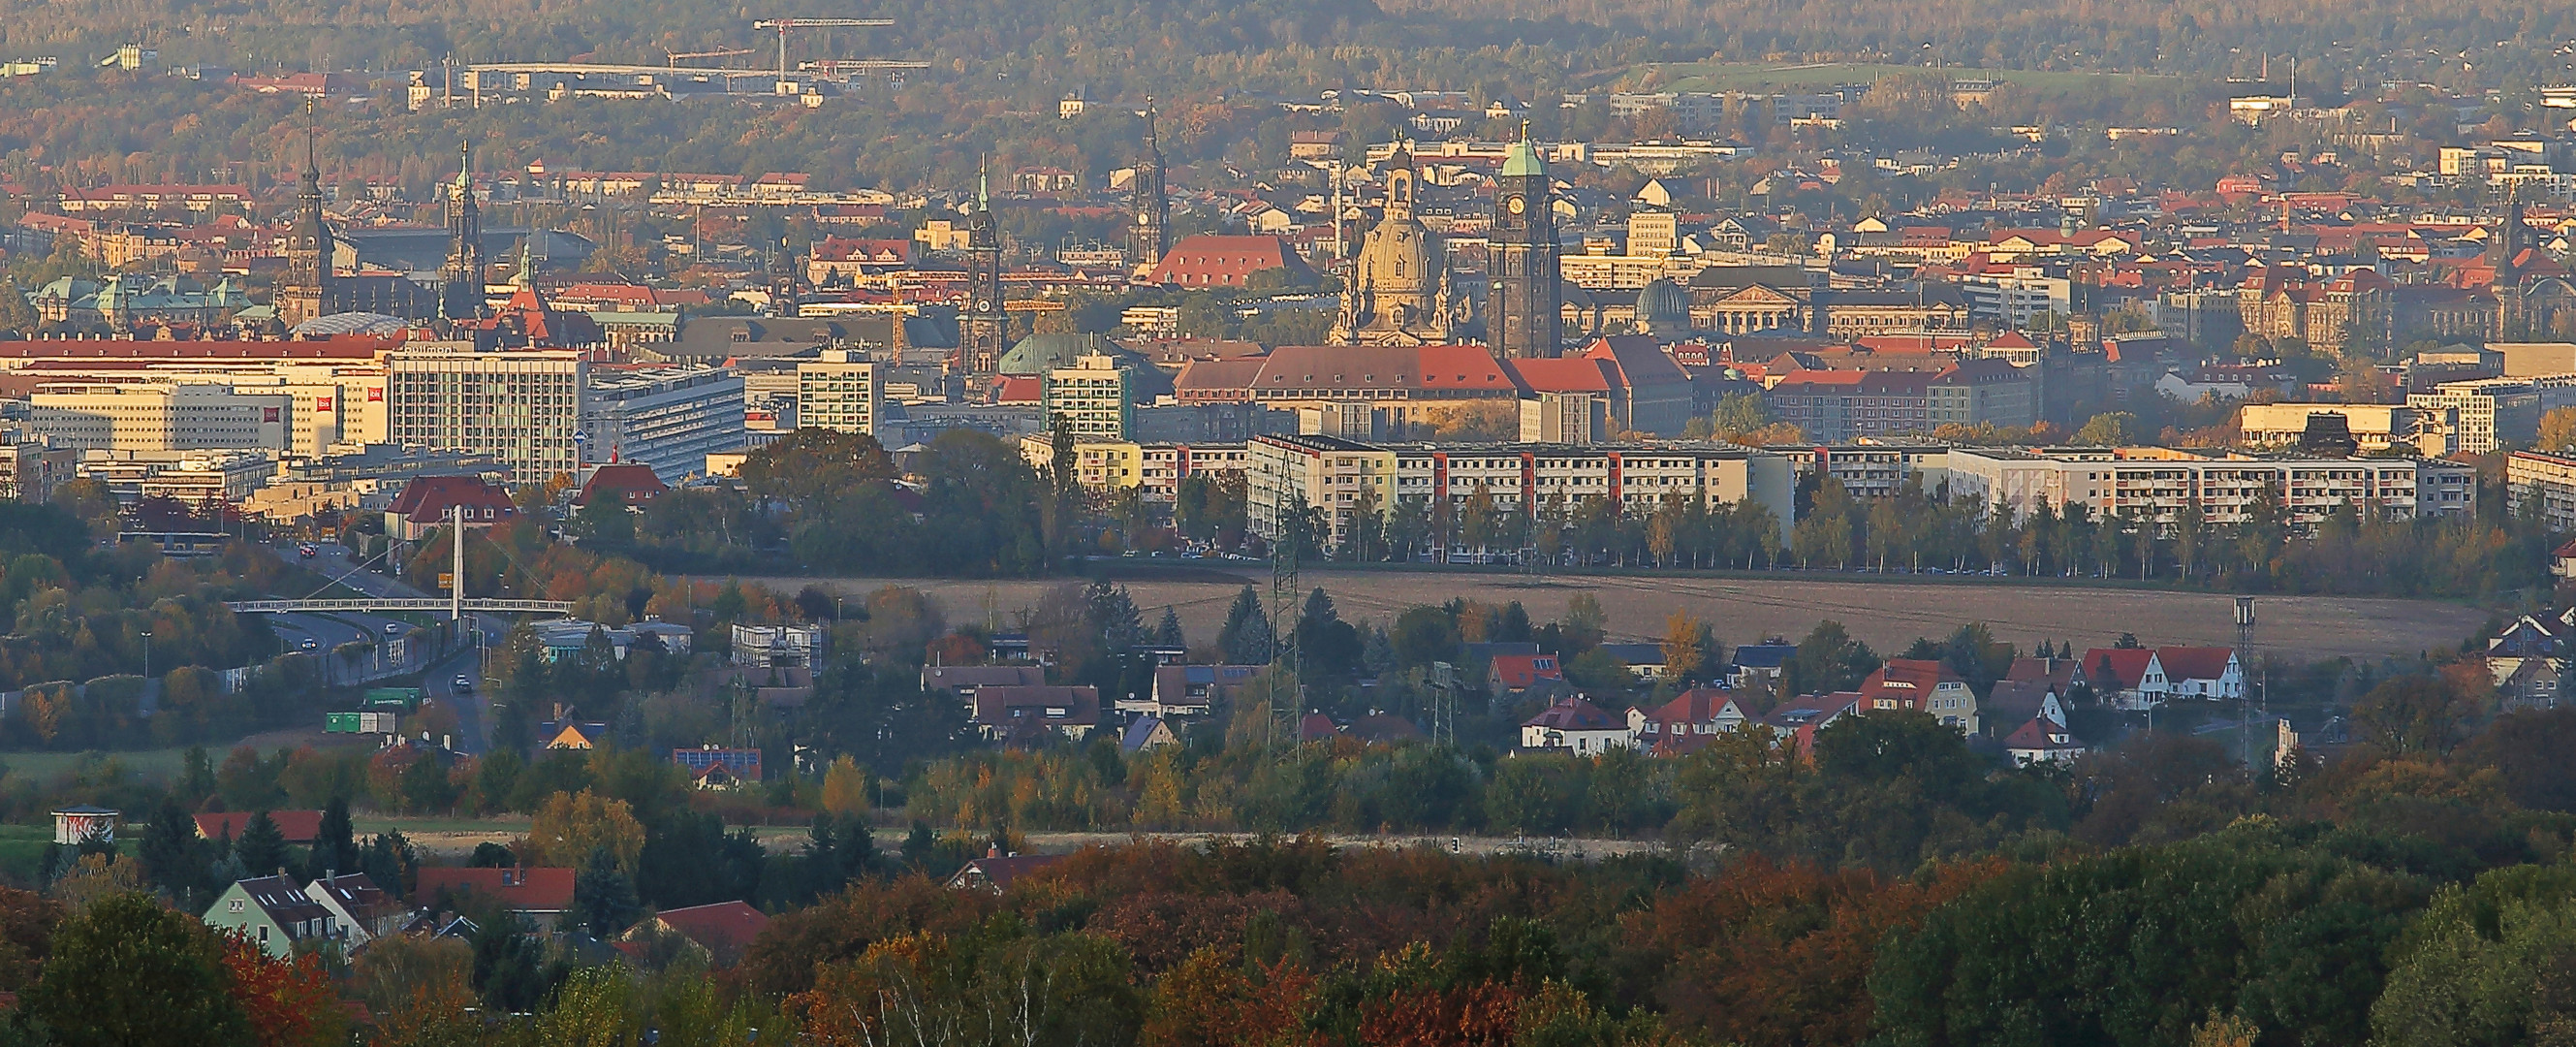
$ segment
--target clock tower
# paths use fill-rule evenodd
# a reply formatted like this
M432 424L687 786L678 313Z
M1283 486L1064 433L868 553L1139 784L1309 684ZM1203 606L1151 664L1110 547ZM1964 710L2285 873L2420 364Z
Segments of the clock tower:
M1008 323L1001 279L1001 248L998 229L990 204L988 180L980 171L978 193L969 218L967 253L969 266L966 305L961 315L960 353L965 373L981 375L994 374L1007 347Z
M1525 124L1522 138L1511 146L1500 171L1490 236L1488 340L1498 355L1517 358L1558 356L1562 350L1562 281L1559 257L1560 249L1552 204L1552 181L1545 164L1528 136Z

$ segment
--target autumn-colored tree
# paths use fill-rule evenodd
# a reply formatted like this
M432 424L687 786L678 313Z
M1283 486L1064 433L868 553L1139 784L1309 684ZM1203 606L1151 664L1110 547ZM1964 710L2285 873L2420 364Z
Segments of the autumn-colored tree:
M1719 875L1691 881L1658 897L1651 908L1631 913L1622 922L1648 965L1664 973L1654 992L1673 1025L1747 1047L1788 1047L1859 1043L1869 1031L1870 1009L1865 983L1881 940L1890 930L1912 926L1927 911L1994 873L2000 865L1945 866L1929 885L1889 881L1861 868L1830 873L1804 864L1783 866L1753 854Z
M34 892L0 886L0 991L19 992L33 981L48 953L54 927L64 914L64 905Z
M869 796L872 774L858 766L852 757L844 755L834 760L827 770L822 790L822 807L829 813L845 815L865 814L872 806Z
M1488 981L1454 988L1438 989L1422 988L1401 990L1361 1005L1360 1040L1375 1047L1504 1047L1515 1042L1524 995L1517 987Z
M1316 980L1307 970L1285 962L1260 966L1250 973L1215 947L1201 947L1158 979L1139 1039L1140 1047L1282 1047L1321 1042L1307 1026L1319 1000Z
M604 848L616 859L619 870L630 871L643 846L644 830L625 800L601 796L586 788L575 794L558 792L546 799L534 814L528 839L531 849L530 864L570 867L583 863L595 848Z
M337 998L336 986L318 955L308 952L288 958L272 957L238 930L223 936L222 964L230 977L230 992L248 1018L258 1047L316 1047L346 1041L345 1017Z
M1687 678L1698 670L1702 660L1701 640L1702 624L1684 611L1677 609L1669 613L1660 652L1665 662L1665 674L1674 679Z
M113 860L109 855L92 853L80 856L71 869L58 876L49 892L67 908L75 912L84 910L100 900L141 890L142 879L138 862Z

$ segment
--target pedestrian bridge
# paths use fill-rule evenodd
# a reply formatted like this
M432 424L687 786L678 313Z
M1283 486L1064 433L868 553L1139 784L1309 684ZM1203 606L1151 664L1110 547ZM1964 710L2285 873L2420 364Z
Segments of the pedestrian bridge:
M384 597L380 598L227 601L227 609L242 613L370 613L404 611L440 613L457 609L457 605L449 599ZM569 614L572 608L570 602L520 599L465 599L461 609L468 612L516 614Z

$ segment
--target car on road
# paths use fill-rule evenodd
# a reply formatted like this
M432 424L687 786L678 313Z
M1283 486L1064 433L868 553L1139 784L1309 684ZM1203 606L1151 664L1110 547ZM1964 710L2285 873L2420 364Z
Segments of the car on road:
M299 557L306 559L312 559L318 556L319 550L315 544L308 542L299 544L297 549Z
M399 635L405 630L405 624L400 622L387 622L384 627L385 633L390 636Z
M310 637L305 637L299 644L299 649L307 651L317 650L319 646L318 640Z
M473 688L473 682L468 675L459 674L454 677L453 684L454 689L459 692L470 692Z

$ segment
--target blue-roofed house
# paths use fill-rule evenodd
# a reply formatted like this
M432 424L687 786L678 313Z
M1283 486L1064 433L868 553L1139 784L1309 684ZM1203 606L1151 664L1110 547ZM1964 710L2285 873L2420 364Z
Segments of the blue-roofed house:
M1786 663L1797 654L1797 646L1778 638L1770 638L1759 644L1738 646L1735 650L1729 677L1730 687L1743 688L1757 682L1777 684L1785 668Z

